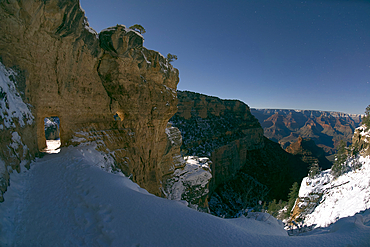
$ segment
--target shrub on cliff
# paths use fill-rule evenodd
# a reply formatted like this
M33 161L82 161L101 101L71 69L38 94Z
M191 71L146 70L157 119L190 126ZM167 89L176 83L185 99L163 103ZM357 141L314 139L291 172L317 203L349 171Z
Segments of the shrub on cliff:
M134 30L140 33L141 34L147 33L146 32L146 31L143 26L139 25L140 24L136 24L134 25L129 27L129 28Z
M175 55L168 53L166 58L169 63L173 62L173 61L178 59L177 56L178 55Z
M267 212L276 218L281 219L282 219L279 214L280 214L280 212L287 204L287 202L285 201L279 200L278 204L275 198L274 200L269 203L268 205Z
M298 198L299 190L300 187L297 182L294 182L291 188L290 189L290 193L288 195L288 201L287 206L286 217L289 217L292 210L295 204L296 199Z

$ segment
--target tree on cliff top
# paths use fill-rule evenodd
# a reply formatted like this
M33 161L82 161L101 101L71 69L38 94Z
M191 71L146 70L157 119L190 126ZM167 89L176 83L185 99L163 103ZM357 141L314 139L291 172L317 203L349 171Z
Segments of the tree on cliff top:
M363 117L362 121L363 122L361 123L366 125L366 128L370 128L370 105L368 105L365 111L365 117Z
M147 33L146 32L146 31L143 26L139 25L140 24L136 24L134 25L129 27L129 28L134 30L140 33L141 34Z
M168 53L166 58L169 63L170 63L175 60L177 60L177 55L175 55Z

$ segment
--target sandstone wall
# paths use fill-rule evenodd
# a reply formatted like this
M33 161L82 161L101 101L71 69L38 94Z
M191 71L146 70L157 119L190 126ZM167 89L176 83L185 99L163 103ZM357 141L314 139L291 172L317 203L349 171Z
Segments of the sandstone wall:
M85 140L100 141L102 151L109 153L115 158L117 167L122 169L127 175L132 174L133 180L154 194L161 195L161 185L162 175L169 172L170 164L162 162L167 145L167 136L165 130L168 121L177 109L176 87L179 80L177 72L160 53L143 48L143 38L140 34L121 25L106 29L99 34L89 27L78 0L52 0L48 1L34 0L22 0L18 1L0 1L0 58L6 66L19 69L24 76L24 84L22 89L24 102L32 105L32 112L35 118L35 130L31 130L30 134L38 143L29 145L34 149L42 150L45 146L44 117L58 116L60 120L60 135L62 146L79 143L73 137L84 134ZM24 134L26 130L19 130Z

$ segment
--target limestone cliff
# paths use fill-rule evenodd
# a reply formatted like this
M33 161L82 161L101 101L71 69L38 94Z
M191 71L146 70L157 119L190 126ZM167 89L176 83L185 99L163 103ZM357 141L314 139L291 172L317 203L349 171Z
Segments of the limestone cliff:
M114 157L116 164L125 174L132 175L133 180L153 194L162 195L161 186L163 174L168 174L172 164L172 156L165 158L168 148L168 138L165 132L168 121L177 110L176 86L179 80L178 73L160 53L143 48L143 37L138 33L121 25L106 29L98 34L88 26L87 20L78 0L52 0L48 1L34 0L0 1L0 58L4 65L18 71L18 88L25 103L30 106L34 117L34 123L30 127L19 129L18 132L30 150L30 158L45 147L44 117L56 116L60 118L60 137L62 145L77 144L84 141L95 141L99 143L99 149ZM1 136L6 139L11 139L12 130L5 128L1 130ZM1 159L5 161L8 156L6 147L1 145ZM7 165L15 166L13 161L7 161Z

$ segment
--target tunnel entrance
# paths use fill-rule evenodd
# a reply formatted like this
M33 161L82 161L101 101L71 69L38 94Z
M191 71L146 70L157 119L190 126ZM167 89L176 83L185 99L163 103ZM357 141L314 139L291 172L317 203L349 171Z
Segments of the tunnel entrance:
M60 137L60 122L59 117L55 116L50 116L52 117L46 117L44 120L44 128L46 143L46 147L43 152L50 153L59 153L61 144Z

